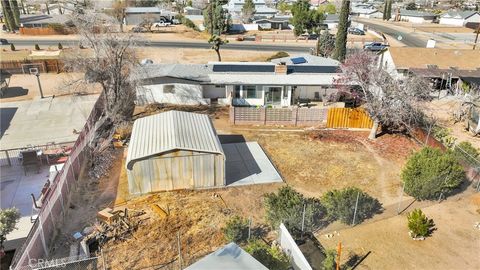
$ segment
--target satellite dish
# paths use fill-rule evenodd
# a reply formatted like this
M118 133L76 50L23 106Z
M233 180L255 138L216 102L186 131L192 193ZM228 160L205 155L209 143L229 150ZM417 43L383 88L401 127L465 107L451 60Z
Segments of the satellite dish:
M397 40L401 41L403 38L400 34L397 38Z

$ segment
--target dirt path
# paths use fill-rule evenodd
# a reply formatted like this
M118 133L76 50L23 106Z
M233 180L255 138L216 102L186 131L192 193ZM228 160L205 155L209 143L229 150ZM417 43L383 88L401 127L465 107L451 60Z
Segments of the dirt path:
M386 163L384 159L378 155L376 151L369 145L364 141L362 140L356 140L359 142L372 154L372 156L377 162L379 166L377 182L380 184L381 194L382 194L381 198L386 198L390 196L390 195L387 191L388 186L387 183L386 172L385 174Z

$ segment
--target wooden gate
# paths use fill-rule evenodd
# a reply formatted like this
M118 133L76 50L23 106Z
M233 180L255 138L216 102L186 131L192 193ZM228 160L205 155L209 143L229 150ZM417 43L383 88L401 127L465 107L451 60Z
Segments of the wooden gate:
M354 108L356 109L348 108L331 108L328 110L327 121L327 128L361 128L370 129L373 125L373 121L365 111L364 109L360 108Z

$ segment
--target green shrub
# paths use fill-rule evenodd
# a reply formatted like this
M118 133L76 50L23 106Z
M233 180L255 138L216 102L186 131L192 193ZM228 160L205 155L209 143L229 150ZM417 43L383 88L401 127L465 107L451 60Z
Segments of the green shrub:
M451 131L448 129L442 127L436 126L433 129L433 137L443 144L444 145L449 148L452 148L454 145L456 141L456 138L451 135Z
M332 249L328 249L330 250L326 250L326 256L323 262L322 263L322 269L325 270L332 270L336 269L336 258L337 254L336 250Z
M195 23L188 18L184 16L179 14L178 16L177 14L177 19L184 25L187 27L199 32L200 30Z
M359 196L358 204L355 223L357 224L368 218L372 217L373 215L382 211L382 207L379 201L356 187L348 187L341 190L332 190L324 194L321 200L322 204L326 209L328 220L339 220L346 224L352 224L353 220L357 196Z
M261 240L255 239L256 240L249 241L248 245L245 247L245 251L252 255L253 257L269 269L281 270L285 269L290 269L291 264L287 256L283 252L282 250L277 247L271 247Z
M402 170L401 177L405 185L405 192L419 200L430 199L436 199L442 192L446 194L459 186L465 178L465 171L451 151L443 152L437 148L426 147L411 156Z
M13 43L11 43L10 46L11 51L15 51L16 49Z
M239 216L235 215L231 219L227 221L225 228L223 230L225 238L230 242L240 243L246 241L248 237L248 220L245 219Z
M40 50L40 48L38 44L35 44L35 50Z
M8 208L4 209L0 209L0 250L4 251L3 250L3 244L6 239L7 239L6 236L10 233L15 229L16 229L16 224L18 223L21 216L19 210L16 208Z
M277 228L282 221L291 233L297 231L301 230L304 204L305 204L305 230L311 231L323 224L324 220L325 209L321 205L319 200L312 198L306 198L300 193L288 186L284 186L279 189L277 193L270 193L265 195L265 200L266 218L267 220L273 228Z
M287 52L281 51L279 52L278 52L267 58L266 61L272 61L270 60L286 57L290 56L289 55Z
M465 141L456 145L453 150L453 153L455 156L459 161L471 164L476 164L480 157L480 151L471 144L470 142Z
M58 33L62 33L62 35L65 31L65 26L62 24L56 23L52 23L47 26L52 29L56 32Z
M422 237L426 237L430 235L433 230L434 226L434 223L432 219L428 219L423 212L419 209L415 209L407 215L408 225L409 231L410 229L410 233L413 238Z
M60 43L58 43L58 49L61 50L63 49L63 45Z

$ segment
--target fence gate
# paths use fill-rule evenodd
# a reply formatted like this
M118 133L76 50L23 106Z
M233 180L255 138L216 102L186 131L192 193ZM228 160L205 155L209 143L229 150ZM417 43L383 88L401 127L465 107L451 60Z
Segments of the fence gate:
M360 108L331 108L328 110L327 121L327 128L363 128L368 129L373 127L373 121L365 111L364 109Z

